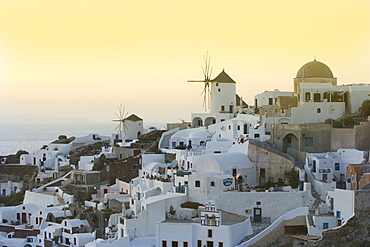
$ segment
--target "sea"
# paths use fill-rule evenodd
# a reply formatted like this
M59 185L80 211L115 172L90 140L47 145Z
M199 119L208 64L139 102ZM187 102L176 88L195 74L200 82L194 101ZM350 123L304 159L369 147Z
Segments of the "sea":
M38 150L43 146L48 144L53 141L58 139L59 135L66 135L68 138L73 136L80 137L93 133L105 136L110 136L113 134L117 133L116 123L94 123L84 124L80 123L76 124L36 124L0 124L0 156L4 156L17 153L17 151L22 150L32 153ZM166 124L164 123L144 123L144 128L151 127L155 127L159 129L165 128Z

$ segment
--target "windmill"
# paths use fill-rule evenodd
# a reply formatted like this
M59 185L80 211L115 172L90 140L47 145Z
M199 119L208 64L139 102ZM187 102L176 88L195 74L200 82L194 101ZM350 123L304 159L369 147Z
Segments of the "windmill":
M210 66L210 57L207 52L205 56L204 55L204 60L205 64L204 67L202 66L201 65L204 76L204 80L188 80L188 82L202 82L204 83L204 87L202 92L201 95L203 95L203 106L205 107L205 111L207 111L207 105L209 110L211 92L209 86L211 79L212 68Z
M113 122L119 122L118 126L115 128L118 129L118 134L122 139L122 141L123 143L126 136L126 132L127 126L125 125L125 121L128 114L128 112L125 113L125 107L124 105L122 109L122 105L121 104L118 108L118 115L116 112L115 115L116 115L118 119L113 120ZM122 135L124 132L124 136Z

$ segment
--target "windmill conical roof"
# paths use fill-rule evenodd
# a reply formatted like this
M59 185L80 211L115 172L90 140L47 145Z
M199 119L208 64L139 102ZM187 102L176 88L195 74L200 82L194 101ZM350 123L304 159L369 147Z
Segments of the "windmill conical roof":
M143 119L139 117L134 114L131 114L130 116L125 119L126 120L135 121L133 122L138 121L144 120Z
M223 70L217 77L212 80L211 81L211 82L228 83L237 83Z

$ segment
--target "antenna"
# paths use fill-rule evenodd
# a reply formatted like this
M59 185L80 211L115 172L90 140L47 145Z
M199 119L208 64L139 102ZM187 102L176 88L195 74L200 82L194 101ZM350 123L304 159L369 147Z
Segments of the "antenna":
M118 126L115 128L118 129L118 133L119 137L122 139L122 143L126 137L126 129L128 129L126 125L125 126L125 121L127 117L128 113L127 111L125 114L125 107L124 105L122 109L122 103L119 107L118 105L118 115L116 112L115 115L116 115L118 119L114 119L113 122L119 122ZM124 136L122 135L124 132Z
M188 82L202 82L204 83L204 87L202 91L201 95L203 95L203 106L205 107L205 111L207 111L207 105L209 110L210 103L211 91L209 85L209 84L211 81L212 67L210 67L210 57L207 51L206 55L202 56L204 57L204 64L205 62L204 68L202 65L201 67L203 72L204 78L204 80L188 80Z

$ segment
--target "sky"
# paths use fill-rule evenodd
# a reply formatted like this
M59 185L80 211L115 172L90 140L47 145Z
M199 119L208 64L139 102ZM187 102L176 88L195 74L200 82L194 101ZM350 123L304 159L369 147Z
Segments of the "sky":
M188 83L187 80L204 79L201 67L204 62L203 57L207 52L211 57L212 79L224 69L236 82L237 93L248 103L253 104L253 96L266 90L293 91L293 79L301 66L315 58L330 67L339 84L358 83L370 83L370 0L226 0L189 0L185 1L167 0L150 1L92 0L0 0L0 114L32 114L72 118L85 117L98 122L109 122L116 118L117 107L122 104L128 113L134 113L148 122L179 122L181 118L189 122L192 112L204 112L201 93L203 85L199 83Z

